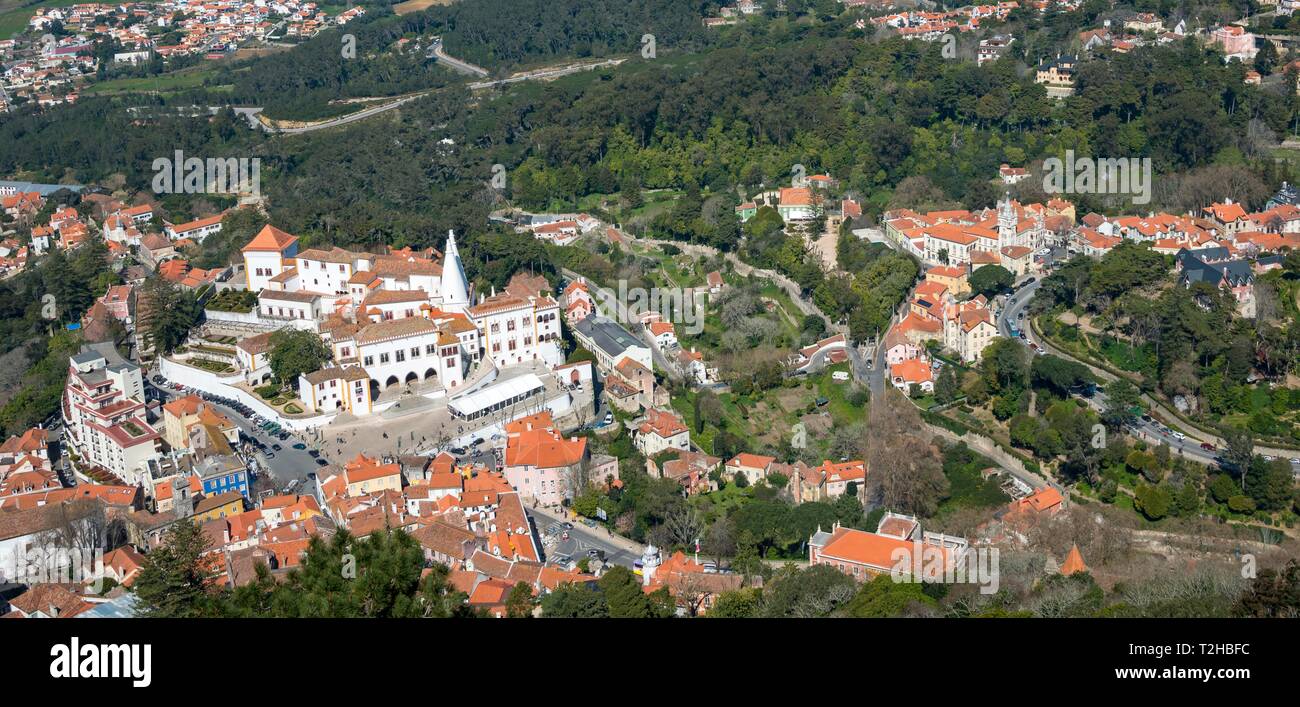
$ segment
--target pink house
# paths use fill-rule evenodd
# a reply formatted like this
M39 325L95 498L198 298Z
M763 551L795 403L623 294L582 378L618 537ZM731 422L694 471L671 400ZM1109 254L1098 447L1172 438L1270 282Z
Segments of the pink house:
M99 300L105 307L109 314L119 321L129 322L134 308L134 289L131 284L110 286L106 293Z
M1255 43L1255 36L1241 27L1228 25L1216 28L1210 33L1209 43L1220 46L1228 59L1235 58L1243 61L1253 59L1258 50Z
M576 473L587 458L586 439L578 437L567 439L554 429L550 413L544 412L509 423L506 427L507 439L504 460L504 475L511 486L519 492L521 498L533 500L544 505L557 505L573 495L572 482Z
M891 366L899 364L905 361L918 358L922 352L922 348L916 343L909 339L899 327L894 327L886 334L883 344L885 353L886 363Z

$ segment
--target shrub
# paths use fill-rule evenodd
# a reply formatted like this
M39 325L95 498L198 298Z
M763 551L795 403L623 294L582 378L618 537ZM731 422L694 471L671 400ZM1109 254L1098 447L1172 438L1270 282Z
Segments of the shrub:
M1239 513L1248 513L1255 511L1255 501L1248 496L1242 495L1236 495L1228 498L1228 506L1230 510Z

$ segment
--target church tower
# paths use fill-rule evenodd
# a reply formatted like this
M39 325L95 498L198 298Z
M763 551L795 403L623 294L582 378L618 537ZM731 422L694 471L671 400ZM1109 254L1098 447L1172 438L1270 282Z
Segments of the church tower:
M441 287L442 309L449 311L463 311L470 304L467 279L464 272L455 241L454 232L449 230L444 253Z
M1008 194L997 203L998 217L998 230L999 250L1004 247L1012 245L1021 245L1017 232L1017 214Z

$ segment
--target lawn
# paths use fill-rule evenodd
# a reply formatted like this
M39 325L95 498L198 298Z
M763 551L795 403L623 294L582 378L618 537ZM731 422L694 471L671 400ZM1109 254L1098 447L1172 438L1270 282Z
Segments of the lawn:
M396 14L401 15L411 14L423 11L433 6L450 4L455 0L407 0L404 2L398 3L393 5L393 9Z
M663 190L648 191L643 193L643 204L639 207L632 209L630 213L620 213L624 221L641 220L648 221L657 215L669 209L684 192L680 190L663 189Z
M739 398L730 392L717 395L722 408L722 426L713 420L706 420L702 432L696 433L694 413L694 392L681 393L672 397L672 406L683 418L691 432L691 441L706 452L713 453L713 439L722 427L753 443L751 451L757 453L768 447L776 447L790 436L795 425L803 421L809 426L808 442L810 446L819 444L824 437L815 427L846 426L866 420L866 405L852 403L849 397L854 385L851 381L839 382L831 380L831 372L838 370L847 370L847 364L839 364L792 387L780 387L758 394ZM821 422L818 413L829 413L829 421ZM820 396L828 399L825 405L817 406L816 401Z
M985 480L981 475L981 470L998 466L988 459L966 448L954 447L945 451L943 469L950 483L949 496L941 504L938 512L941 516L963 508L997 507L1005 504L1011 500L1001 489L993 476Z
M203 67L195 69L162 74L154 77L137 77L113 79L91 84L84 89L84 93L100 95L139 92L153 92L164 93L203 87L204 81L216 74L215 67ZM217 91L221 87L212 87Z
M1113 366L1125 371L1154 373L1155 365L1154 348L1149 345L1142 347L1134 347L1129 344L1110 337L1104 337L1101 341L1101 352Z
M36 13L36 9L40 7L66 7L86 1L84 0L46 0L21 8L17 2L0 2L0 38L7 39L26 30L28 21Z

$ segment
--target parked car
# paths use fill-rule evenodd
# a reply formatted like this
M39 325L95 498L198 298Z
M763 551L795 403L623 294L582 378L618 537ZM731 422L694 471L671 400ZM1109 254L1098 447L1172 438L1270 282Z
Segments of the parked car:
M322 458L316 458L315 462L319 466L324 466L328 465L328 461Z
M273 450L277 452L282 450L282 446L280 444L276 443L271 445Z

